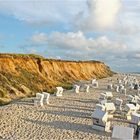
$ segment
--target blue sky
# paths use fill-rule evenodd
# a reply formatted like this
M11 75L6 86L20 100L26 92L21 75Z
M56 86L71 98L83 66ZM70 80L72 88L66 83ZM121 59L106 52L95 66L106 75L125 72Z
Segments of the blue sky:
M129 72L129 71L140 72L140 13L140 0L10 0L0 0L0 53L34 53L42 55L48 58L54 58L76 60L99 60L104 62L109 65L112 69L116 71Z

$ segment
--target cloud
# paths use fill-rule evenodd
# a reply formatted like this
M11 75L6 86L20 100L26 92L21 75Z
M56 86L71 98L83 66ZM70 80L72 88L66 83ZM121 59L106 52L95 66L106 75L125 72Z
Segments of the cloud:
M108 52L112 53L117 51L118 52L119 52L126 49L127 47L126 45L120 42L111 41L107 36L102 36L97 38L87 37L86 37L82 31L77 31L79 32L69 32L65 33L61 32L54 32L48 35L44 33L39 33L32 36L30 41L31 41L32 44L36 44L41 45L39 44L44 44L44 43L51 48L54 48L62 50L71 50L75 51L75 50L79 51L83 51L84 54L86 52L84 51L91 52L89 51L97 52L101 53L102 51L104 52Z
M31 37L31 42L35 43L39 43L40 44L41 43L42 44L46 42L47 40L47 35L43 33L38 33L40 34L36 34Z
M79 26L80 25L82 29L89 30L93 29L100 30L104 30L109 29L114 27L116 23L117 17L121 7L121 0L89 0L87 1L88 11L88 16L84 17L84 13L82 12L79 13L76 18L79 20L79 22L75 24ZM81 19L81 17L82 16L85 18Z
M128 35L126 36L131 35L139 34L140 32L140 27L136 25L126 25L128 26L120 25L122 26L118 26L117 31L119 33L123 35Z
M0 1L0 13L14 16L17 19L21 21L23 21L30 24L41 25L51 25L52 23L56 23L60 22L67 23L70 19L73 16L78 13L82 9L85 7L85 0L82 0L79 4L79 1L63 0L59 1L53 0L52 1L48 0L17 0L19 1L15 0L9 1L10 0Z

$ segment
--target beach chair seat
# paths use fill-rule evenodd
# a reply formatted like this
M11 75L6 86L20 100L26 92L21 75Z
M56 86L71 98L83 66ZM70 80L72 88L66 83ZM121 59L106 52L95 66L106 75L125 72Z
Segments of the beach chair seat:
M105 106L102 104L96 104L96 105L95 109L98 110L106 111L105 110Z
M42 92L42 93L44 96L44 100L43 101L48 104L49 104L49 100L50 94L46 92Z
M133 140L134 134L134 129L129 127L119 126L117 126L117 125L113 127L113 130L111 139L114 140Z
M110 114L114 113L116 110L115 104L113 103L105 103L105 111L109 113Z
M56 87L57 91L56 92L56 96L61 97L63 92L63 88L61 87Z
M105 105L106 102L107 104L107 99L103 99L105 100L100 100L100 102L99 103L103 105Z
M44 95L40 93L36 93L36 96L34 100L34 105L38 105L43 106L43 103Z

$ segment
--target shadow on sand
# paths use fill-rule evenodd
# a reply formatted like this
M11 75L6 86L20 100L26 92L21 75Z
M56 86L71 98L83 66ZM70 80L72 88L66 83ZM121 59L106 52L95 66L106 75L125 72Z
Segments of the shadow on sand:
M93 109L89 109L91 108L86 109L85 107L83 108L82 108L79 106L73 106L75 107L71 106L59 106L51 105L51 107L58 108L67 109L71 109L85 111L90 111L91 112L95 110Z
M24 120L38 125L47 126L45 127L49 126L52 127L56 129L67 130L74 131L78 131L83 132L89 134L87 133L95 134L103 136L110 136L110 134L104 133L94 130L93 130L91 125L76 123L67 122L61 121L57 121L47 122L41 121L30 119L24 119Z
M62 116L71 117L84 118L90 119L91 117L91 113L80 112L76 111L59 111L45 110L41 110L37 112L41 112L49 114Z

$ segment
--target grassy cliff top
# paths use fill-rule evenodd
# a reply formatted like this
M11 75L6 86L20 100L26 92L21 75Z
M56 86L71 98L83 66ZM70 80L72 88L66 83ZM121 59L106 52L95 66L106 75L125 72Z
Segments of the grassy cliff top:
M78 60L69 60L55 59L46 58L40 55L36 54L22 54L8 53L0 53L0 58L6 57L7 58L26 58L39 59L46 60L50 61L48 60L53 61L57 61L72 62L85 62L98 63L102 63L104 62L93 60L84 60L86 61Z

